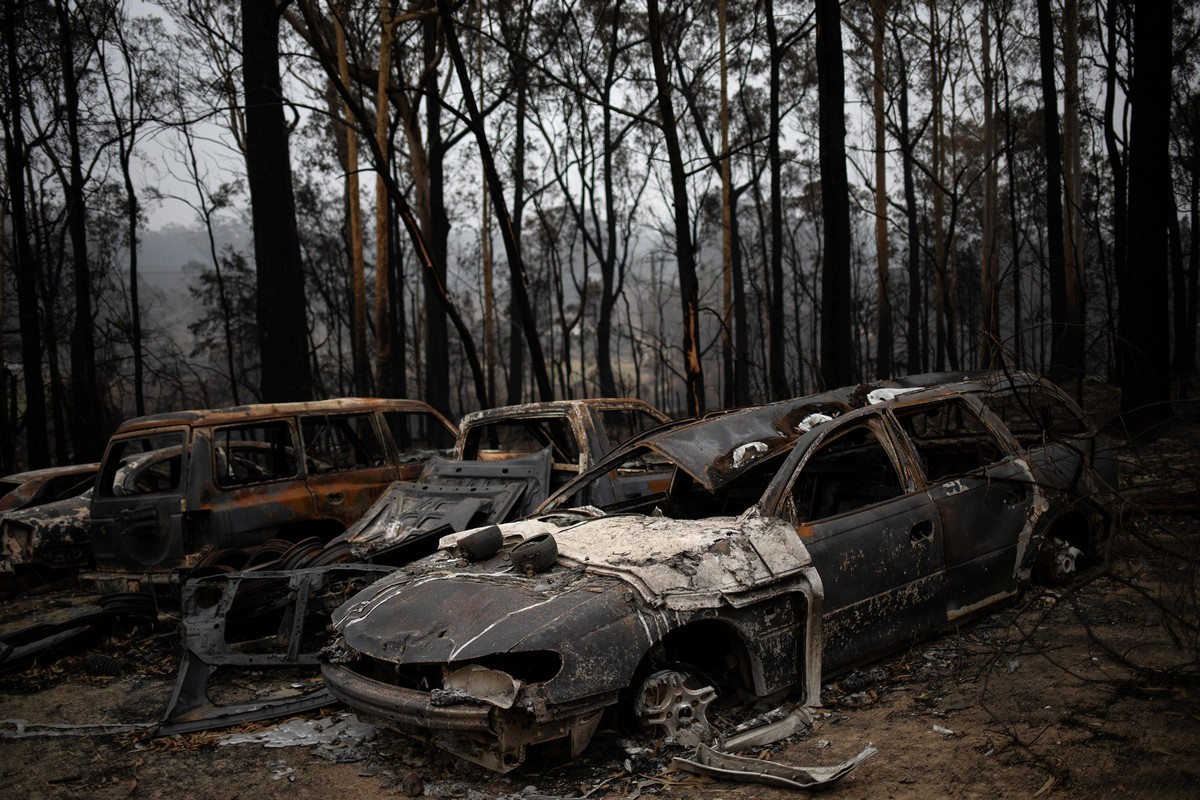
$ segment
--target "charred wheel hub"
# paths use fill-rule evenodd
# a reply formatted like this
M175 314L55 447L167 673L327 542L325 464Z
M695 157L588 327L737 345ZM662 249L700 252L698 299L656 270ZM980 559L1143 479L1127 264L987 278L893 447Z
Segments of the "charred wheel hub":
M678 743L687 746L696 746L711 734L711 729L707 719L707 708L716 698L716 690L694 676L680 670L668 669L653 673L644 681L635 701L635 711L638 719L644 727L657 727Z
M1042 544L1040 554L1042 568L1047 584L1058 586L1067 584L1073 579L1077 571L1077 559L1084 555L1082 551L1067 542L1057 538L1047 538Z

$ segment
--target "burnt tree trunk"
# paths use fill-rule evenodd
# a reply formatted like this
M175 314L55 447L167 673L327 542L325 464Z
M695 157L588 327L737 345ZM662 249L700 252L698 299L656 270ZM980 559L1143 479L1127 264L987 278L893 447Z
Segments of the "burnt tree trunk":
M1045 159L1046 257L1050 285L1051 333L1050 375L1055 381L1075 384L1082 377L1082 329L1069 321L1068 314L1067 266L1064 255L1062 192L1062 154L1054 58L1054 29L1050 0L1037 0L1039 39L1039 58L1042 88Z
M59 26L59 48L69 154L69 170L68 185L64 186L68 229L72 252L74 295L74 318L70 338L70 393L71 405L70 424L74 459L79 463L97 460L107 438L102 422L101 403L96 377L93 317L91 302L91 272L88 252L85 187L80 143L78 78L75 67L75 37L66 0L59 0L55 3Z
M699 337L699 290L694 248L691 238L685 168L683 162L664 51L664 35L657 0L648 0L648 29L661 123L669 158L671 181L676 252L683 317L683 350L688 415L699 416L705 411L705 396Z
M885 76L884 43L886 15L885 0L871 0L872 29L871 48L874 76L872 93L875 146L875 224L877 271L876 303L877 307L876 358L875 375L880 378L890 377L893 369L892 317L889 290L890 245L888 231L885 112Z
M770 252L768 296L769 300L768 325L768 381L771 399L784 400L789 394L785 366L785 327L782 254L783 246L782 193L782 165L779 142L780 132L780 65L781 55L777 40L773 0L766 0L765 15L769 65L769 93L767 145L770 180L769 197Z
M37 278L42 267L35 259L30 237L26 207L25 167L28 156L23 130L23 118L17 36L19 10L16 0L6 0L4 35L7 73L6 102L9 124L5 126L5 142L7 174L12 222L22 370L25 398L24 425L29 468L49 467L49 445L47 435L45 386L43 379L42 344L37 295Z
M422 21L425 65L424 80L427 148L427 212L424 226L436 281L426 281L425 401L446 415L450 415L450 345L446 311L440 297L446 286L449 231L450 226L444 202L444 176L445 146L441 133L441 99L437 66L438 56L439 16L430 14Z
M898 31L893 28L893 34L897 45L898 87L899 146L902 154L902 173L906 224L908 289L906 321L907 354L906 367L908 374L919 373L922 369L924 342L922 316L921 250L914 171L914 150L917 142L910 125L908 95L908 74L907 63Z
M817 0L816 5L819 118L819 155L822 191L822 210L824 242L824 259L822 267L821 326L821 371L826 388L847 385L853 382L855 374L851 333L850 224L849 191L846 167L844 106L844 74L840 11L838 0Z
M1128 252L1138 254L1136 275L1127 259L1119 275L1119 344L1122 350L1122 379L1121 412L1132 427L1148 426L1170 416L1169 335L1167 306L1168 242L1167 233L1171 185L1169 146L1171 94L1172 12L1170 4L1159 5L1141 2L1134 6L1133 76L1129 98L1133 101L1129 154L1129 205Z
M253 0L242 0L243 75L246 107L246 162L251 201L257 283L256 311L261 364L261 398L265 401L304 400L312 398L312 375L308 352L308 328L303 269L296 222L287 126L283 111L278 44L280 11L274 4Z

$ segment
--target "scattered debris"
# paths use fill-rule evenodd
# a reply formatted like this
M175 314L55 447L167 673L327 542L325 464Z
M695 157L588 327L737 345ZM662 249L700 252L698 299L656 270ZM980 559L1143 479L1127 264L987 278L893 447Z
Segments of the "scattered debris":
M374 726L360 722L351 712L317 719L290 719L275 726L254 732L228 734L219 740L219 745L258 744L268 748L297 747L313 747L313 754L336 762L354 762L363 760L370 755L370 749L364 746L377 738L378 732Z
M122 593L100 597L100 610L83 613L58 623L39 623L0 637L0 674L6 674L24 669L36 662L84 650L117 632L153 628L157 621L157 612L153 596L134 593Z
M781 706L738 725L720 738L719 749L727 753L735 753L746 749L765 746L789 737L811 725L813 718L811 710L803 705L789 712L785 707Z
M865 761L877 753L877 748L869 743L859 754L840 764L827 767L807 767L787 765L723 753L705 745L699 745L694 759L675 757L671 764L680 770L725 780L754 783L809 791L827 788L844 778Z
M37 723L19 719L0 720L0 738L20 739L25 738L56 737L88 737L100 734L120 734L147 731L155 727L157 723L90 723L80 724L58 723Z

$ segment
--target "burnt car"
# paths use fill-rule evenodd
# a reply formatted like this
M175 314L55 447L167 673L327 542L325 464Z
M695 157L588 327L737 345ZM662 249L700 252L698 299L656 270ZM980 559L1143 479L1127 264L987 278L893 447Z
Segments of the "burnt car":
M0 516L11 511L78 496L90 488L99 467L97 463L46 468L13 474L0 478Z
M184 633L184 653L175 690L166 713L162 733L184 732L273 717L335 702L324 690L306 696L217 705L208 698L208 684L215 668L314 665L334 608L346 598L347 586L361 586L386 575L391 566L404 564L434 552L441 537L456 530L528 516L557 486L562 486L622 441L668 422L666 416L641 400L595 398L519 405L473 413L464 417L453 455L431 457L417 482L394 482L357 523L323 547L315 540L276 552L273 561L266 558L271 542L258 547L239 572L207 574L216 564L195 571L201 575L182 588L181 603ZM666 486L671 471L659 468L623 478Z
M15 575L20 571L45 568L54 571L84 568L90 563L90 513L91 488L79 495L9 512L0 519L0 574Z
M98 463L46 468L0 477L0 575L10 575L31 565L54 568L82 566L87 563L89 539L86 530L86 510L90 491L99 467ZM81 519L80 508L84 509L82 517L85 523L82 527L76 523Z
M431 458L418 481L394 483L359 522L330 544L336 558L360 560L439 528L445 533L529 516L554 490L561 488L622 442L669 422L670 418L642 400L627 398L590 398L514 405L470 413L461 418L453 455ZM671 474L666 468L626 474L625 481L658 481L661 490Z
M796 695L806 704L819 705L821 680L979 615L1036 582L1062 584L1083 571L1104 569L1113 522L1105 486L1112 465L1097 451L1097 431L1072 401L1051 385L1027 374L981 374L946 384L940 376L915 376L739 411L639 437L611 454L548 500L533 519L501 526L504 548L492 558L471 563L458 551L471 530L443 539L437 553L394 572L353 597L333 615L338 637L326 653L323 671L329 691L358 711L494 770L508 771L522 763L530 746L547 745L578 755L608 712L630 727L650 727L680 740L705 738L710 703ZM671 463L671 480L661 489L619 481L622 471L642 469L648 460Z
M251 405L224 409L185 411L138 418L122 424L108 444L95 485L91 505L93 556L99 570L156 575L205 563L237 569L238 563L215 563L214 558L223 554L248 556L246 549L270 542L289 544L315 540L317 548L352 525L393 481L417 478L428 458L448 448L457 436L457 428L426 403L410 400L345 398L318 402Z

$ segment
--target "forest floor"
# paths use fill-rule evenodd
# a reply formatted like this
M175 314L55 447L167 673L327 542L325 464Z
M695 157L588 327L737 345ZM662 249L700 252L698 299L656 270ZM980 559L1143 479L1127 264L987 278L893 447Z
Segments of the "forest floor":
M1181 418L1122 450L1129 517L1115 543L1111 573L1061 592L1032 592L996 613L828 684L812 728L752 754L782 764L812 766L839 763L872 742L879 751L826 795L835 798L1200 797L1200 650L1196 566L1200 552L1200 409L1180 403ZM156 739L147 735L166 707L174 681L178 640L169 636L107 642L99 651L132 660L137 670L121 678L87 675L81 655L0 678L0 795L17 798L122 798L376 797L532 798L553 797L784 798L797 793L758 785L716 781L671 770L671 757L687 751L625 740L603 727L582 757L566 765L528 764L500 777L437 750L383 731L365 743L268 748L258 743L222 743L232 733L268 733L276 723ZM67 590L11 603L0 611L0 624L81 607L89 599ZM241 675L242 689L280 687L280 673ZM148 726L119 734L69 727L99 723ZM61 726L34 737L15 720ZM308 720L339 719L346 713L335 709L309 716ZM721 715L719 727L741 721Z

